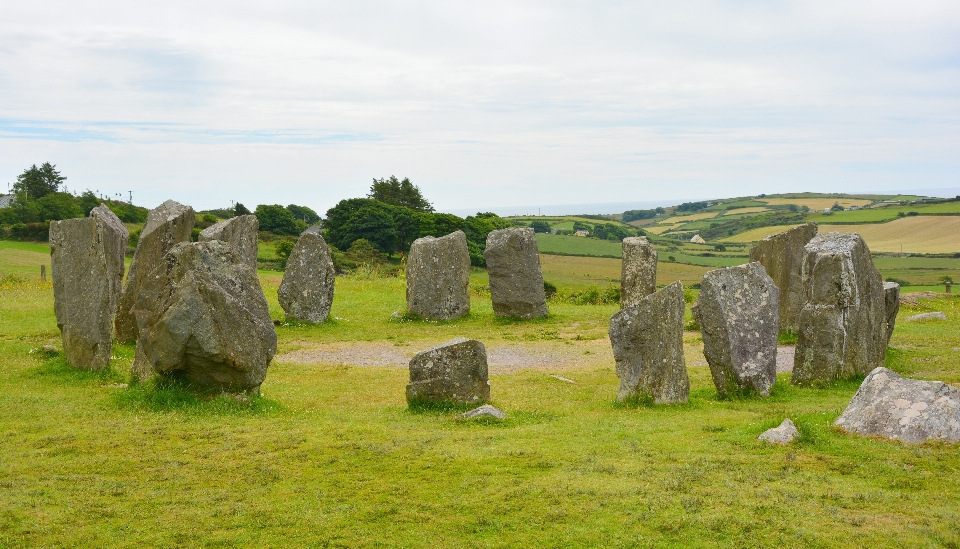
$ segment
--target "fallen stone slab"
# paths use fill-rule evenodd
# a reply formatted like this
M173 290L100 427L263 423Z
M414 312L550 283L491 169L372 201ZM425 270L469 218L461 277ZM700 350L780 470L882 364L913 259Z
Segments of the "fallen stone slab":
M747 264L708 271L703 277L697 303L693 308L693 316L700 325L704 346L703 353L710 367L713 380L718 391L723 396L745 392L754 392L767 397L776 380L779 303L779 291L760 263L752 262Z
M135 381L143 381L154 375L165 377L181 377L197 385L219 388L224 391L257 393L277 348L277 336L257 274L246 265L233 247L219 240L207 242L183 243L176 245L145 280L134 308L139 334L132 372Z
M201 231L197 240L202 242L219 240L234 246L242 261L256 271L257 265L259 225L257 217L251 214L238 216L215 224Z
M443 344L416 354L409 362L409 382L406 389L406 396L408 403L450 403L459 404L482 403L490 399L490 389L486 351L484 345L480 341L456 338Z
M408 312L426 319L437 320L446 320L462 317L470 312L469 282L470 272L470 258L465 233L459 230L437 239L431 236L416 239L411 246L406 268L406 299Z
M655 404L683 403L689 400L689 380L685 364L682 336L683 332L684 299L682 284L678 281L640 300L637 304L625 308L611 317L609 335L616 363L616 373L620 380L617 399L622 401L632 398L651 398Z
M305 233L300 236L288 259L282 281L278 289L278 301L288 317L305 322L318 323L327 321L334 297L336 271L329 247L321 236L315 233Z
M658 252L645 237L629 237L622 240L621 296L621 308L636 304L640 300L656 291L656 283Z
M54 297L54 309L63 344L64 354L70 364L80 368L98 370L109 368L113 338L113 319L120 298L124 268L124 257L128 236L126 227L109 208L102 204L92 210L89 217L51 222L49 236Z
M941 320L946 320L947 318L944 312L930 312L926 313L922 313L910 316L905 321L912 322L920 321Z
M779 329L781 333L798 330L799 315L804 303L802 266L805 255L804 247L817 233L817 223L807 223L762 239L749 253L749 260L761 263L780 291L779 316Z
M195 214L193 208L168 200L148 213L146 222L141 232L117 309L115 321L116 337L120 342L132 342L138 338L138 328L133 308L138 299L146 279L160 264L166 254L177 244L190 241L195 221Z
M884 282L883 287L885 307L886 325L886 341L888 345L895 327L896 319L899 311L900 299L900 285L895 282Z
M778 427L769 429L760 435L759 434L758 440L774 444L788 444L799 437L799 433L792 421L787 417Z
M933 439L950 442L960 442L960 389L937 381L925 381L905 378L884 367L879 367L870 372L840 417L836 420L835 425L847 432L867 436L877 436L900 440L909 443L918 443Z
M488 417L502 420L506 418L506 414L494 406L489 404L486 404L462 414L462 417L467 419L483 417Z
M887 345L887 313L882 278L873 263L868 247L858 233L819 233L805 247L803 274L805 303L800 314L795 360L791 383L802 385L832 381L866 373L884 364Z
M495 316L527 319L540 317L548 315L543 278L539 258L538 248L534 230L530 228L509 228L492 231L487 237L484 255L489 276L489 287Z

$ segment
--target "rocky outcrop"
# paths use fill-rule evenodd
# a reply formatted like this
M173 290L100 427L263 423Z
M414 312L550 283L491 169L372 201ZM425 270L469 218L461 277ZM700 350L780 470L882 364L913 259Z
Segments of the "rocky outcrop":
M766 237L749 251L750 262L756 261L761 263L780 291L780 332L785 333L789 331L797 332L799 316L804 303L802 266L805 255L804 247L817 233L817 223L807 223L783 232Z
M177 244L191 241L191 234L195 221L195 213L191 207L182 205L172 200L168 200L148 213L146 223L141 231L137 246L117 310L115 322L117 339L123 342L131 342L138 338L138 328L133 309L145 280L160 264L165 255Z
M689 380L685 364L682 336L683 332L684 300L682 284L678 281L642 299L637 304L625 308L611 317L609 333L616 364L616 373L620 380L617 400L622 401L633 398L650 399L656 404L679 403L687 402L689 397Z
M546 316L548 313L535 233L532 228L509 228L490 232L487 238L484 254L489 276L489 285L494 312L496 316L527 319Z
M228 243L234 247L242 261L250 266L253 270L257 270L258 240L259 223L256 216L251 214L238 216L215 224L201 231L197 240L203 242L218 240Z
M776 379L779 302L779 291L760 263L752 262L748 264L713 270L705 274L702 280L697 304L693 307L693 314L700 326L704 345L704 354L710 367L714 383L721 395L754 392L767 397Z
M803 265L804 305L800 313L798 338L791 382L800 385L847 378L859 374L864 374L884 364L887 339L887 319L882 278L872 262L869 250L860 235L853 233L820 233L806 245Z
M886 344L889 344L890 339L895 328L896 320L899 311L900 297L900 284L893 282L884 282L883 287L885 307L886 325Z
M950 386L938 381L924 381L904 378L884 367L879 367L869 373L845 410L834 424L847 432L868 436L877 436L900 440L909 443L919 443L931 439L952 442L960 442L960 389Z
M482 403L490 399L487 358L484 345L480 341L457 338L436 347L420 352L412 358L409 364L409 383L406 389L406 399L410 404L424 403L440 404L444 403L465 404Z
M329 247L321 236L315 233L304 233L298 240L288 259L282 281L278 291L278 299L287 316L303 322L317 323L326 321L333 303L335 284L335 269Z
M134 379L142 381L153 375L181 377L197 385L213 387L232 392L245 391L256 393L265 378L268 366L277 349L277 337L266 300L255 272L242 260L233 247L216 239L210 242L182 243L175 246L145 280L134 306L139 332L135 360L132 368Z
M426 319L443 320L458 318L468 314L470 310L469 282L470 272L470 258L465 234L460 230L440 238L426 237L415 240L411 246L406 268L406 299L408 312Z
M103 204L91 210L90 217L51 222L49 236L54 296L54 309L67 360L76 367L93 370L109 369L112 348L113 318L120 298L124 267L124 254L128 237L127 229L116 215Z
M622 240L621 297L621 308L634 305L642 299L656 291L656 282L658 253L645 237L629 237Z

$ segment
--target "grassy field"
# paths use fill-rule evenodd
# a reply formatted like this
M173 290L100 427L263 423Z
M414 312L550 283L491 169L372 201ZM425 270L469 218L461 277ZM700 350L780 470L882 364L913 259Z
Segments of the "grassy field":
M769 208L763 207L747 207L743 208L738 208L730 210L726 210L719 215L721 215L726 218L737 215L757 213L769 211Z
M870 204L874 201L866 199L858 199L837 197L839 198L764 198L759 200L769 205L784 205L795 204L798 206L806 206L812 210L821 210L832 207L836 203L845 208L853 206L865 206Z

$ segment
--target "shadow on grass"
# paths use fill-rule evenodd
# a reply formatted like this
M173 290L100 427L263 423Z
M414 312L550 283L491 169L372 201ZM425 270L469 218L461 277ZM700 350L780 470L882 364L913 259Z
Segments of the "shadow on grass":
M64 384L71 384L75 385L90 384L98 385L106 383L120 383L124 381L122 374L112 368L96 371L81 369L70 364L62 353L56 352L44 352L41 356L42 364L31 372L32 377L48 379Z
M263 416L286 410L279 402L261 396L249 397L243 394L225 393L218 390L194 385L178 377L153 378L145 383L132 384L113 398L121 408L144 410L155 412L179 412L195 415L244 415Z

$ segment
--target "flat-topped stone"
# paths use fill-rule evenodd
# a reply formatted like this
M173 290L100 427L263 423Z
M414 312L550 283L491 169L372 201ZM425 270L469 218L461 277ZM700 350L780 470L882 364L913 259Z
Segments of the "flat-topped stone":
M622 240L621 296L621 308L636 304L643 298L656 291L656 282L658 254L656 250L645 237L629 237Z
M238 216L215 224L201 231L197 240L202 242L219 240L234 246L242 261L256 271L257 267L259 224L256 216L251 214Z
M480 341L456 338L443 344L421 352L414 356L409 363L409 383L406 389L406 398L409 403L428 403L481 404L490 399L490 390L486 350Z
M301 321L314 323L325 322L329 315L334 297L336 271L329 247L318 233L305 233L300 236L288 259L283 278L278 290L278 299L287 316Z
M462 317L470 311L469 281L470 273L470 258L465 233L459 230L437 239L431 236L416 239L411 246L406 268L406 299L408 312L426 319L445 320Z
M780 291L779 328L782 334L791 331L797 332L800 312L804 304L802 267L805 254L804 246L817 234L817 223L807 223L777 234L767 236L749 251L750 262L756 261L761 263Z
M539 260L539 255L534 230L530 228L509 228L490 232L487 238L484 256L487 266L492 304L496 316L527 319L545 316L548 314L543 278Z

